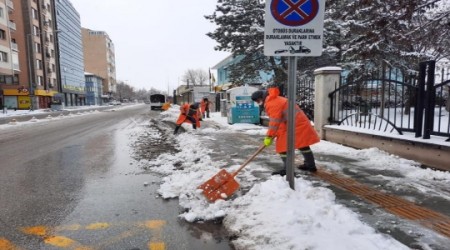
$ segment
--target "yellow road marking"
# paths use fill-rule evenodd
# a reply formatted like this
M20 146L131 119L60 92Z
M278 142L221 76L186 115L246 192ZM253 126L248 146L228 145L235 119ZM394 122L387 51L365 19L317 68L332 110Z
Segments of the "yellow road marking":
M164 242L151 242L148 244L149 250L164 250L166 249L165 244Z
M47 235L48 228L44 226L35 226L33 227L28 227L22 228L22 231L27 234L35 235L39 236L43 236Z
M146 220L148 221L138 222L133 225L137 226L118 235L105 240L102 242L91 247L82 245L78 242L65 236L57 235L50 235L56 232L86 230L104 230L112 227L113 226L130 226L130 224L124 223L113 224L96 222L85 226L79 224L63 225L52 228L44 226L23 227L21 229L24 233L41 237L46 244L61 248L67 248L75 250L83 250L102 249L124 239L132 236L139 232L139 227L142 231L143 228L150 229L152 233L151 239L147 246L151 250L165 250L166 248L165 244L162 240L162 227L166 226L166 221L162 220ZM9 241L3 240L0 237L0 250L20 250L17 248L7 248Z
M45 238L44 241L46 243L54 246L66 248L74 244L75 242L75 241L69 238L62 236L50 236L52 237Z
M151 229L153 233L151 239L151 240L148 244L148 246L149 250L165 250L165 243L161 240L162 238L162 228L166 223L166 221L162 220L149 220L144 223L144 224L147 228Z
M111 226L107 223L93 223L85 227L85 229L90 230L96 230L105 229Z
M80 224L73 224L71 225L64 225L55 227L55 231L77 231L83 228L82 227Z
M147 228L152 229L159 229L165 225L166 223L166 221L162 220L148 220L150 221L146 221L144 224Z
M4 238L0 238L0 249L3 250L18 250L20 249L11 243L11 242Z

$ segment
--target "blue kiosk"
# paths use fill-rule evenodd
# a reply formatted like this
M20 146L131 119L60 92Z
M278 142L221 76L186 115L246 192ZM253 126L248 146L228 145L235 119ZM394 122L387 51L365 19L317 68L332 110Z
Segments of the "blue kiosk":
M247 86L238 87L230 89L226 91L227 99L227 119L229 124L242 123L260 124L259 107L256 103L251 100L251 94L259 89L249 86L245 85Z

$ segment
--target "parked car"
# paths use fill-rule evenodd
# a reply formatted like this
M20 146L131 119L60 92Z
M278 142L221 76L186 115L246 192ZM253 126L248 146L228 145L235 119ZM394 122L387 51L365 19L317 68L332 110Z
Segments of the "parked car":
M114 101L109 102L109 105L113 105L113 106L117 105L121 105L123 104L119 101L114 100Z

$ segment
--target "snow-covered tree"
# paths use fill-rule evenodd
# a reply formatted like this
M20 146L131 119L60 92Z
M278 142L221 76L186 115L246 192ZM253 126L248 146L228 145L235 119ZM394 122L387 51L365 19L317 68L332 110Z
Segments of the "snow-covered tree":
M330 48L335 50L343 63L357 69L362 65L380 65L383 60L393 66L404 69L416 69L420 60L438 59L449 55L449 35L449 18L450 10L447 4L444 4L444 0L404 0L382 1L356 0L327 0L326 40Z
M361 0L326 0L324 28L324 49L322 57L299 57L298 66L300 74L312 75L312 70L319 67L339 64L362 72L363 68L379 66L384 61L394 67L406 70L416 70L419 61L433 59L437 59L450 56L450 16L450 5L447 0L401 0L383 1ZM274 83L285 83L287 79L287 64L285 58L267 57L263 56L265 1L255 0L218 0L215 13L204 17L217 25L215 31L206 34L219 44L214 49L232 52L234 56L242 55L246 56L240 62L232 66L230 77L233 82L244 83L246 79L254 79L257 75L259 70L274 71Z

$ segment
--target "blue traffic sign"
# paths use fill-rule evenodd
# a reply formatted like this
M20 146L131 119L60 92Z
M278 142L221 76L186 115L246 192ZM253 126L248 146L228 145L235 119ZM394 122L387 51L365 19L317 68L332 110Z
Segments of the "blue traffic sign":
M275 20L282 24L289 26L301 26L306 24L313 20L316 16L319 10L319 4L318 0L273 0L270 7L271 13Z

